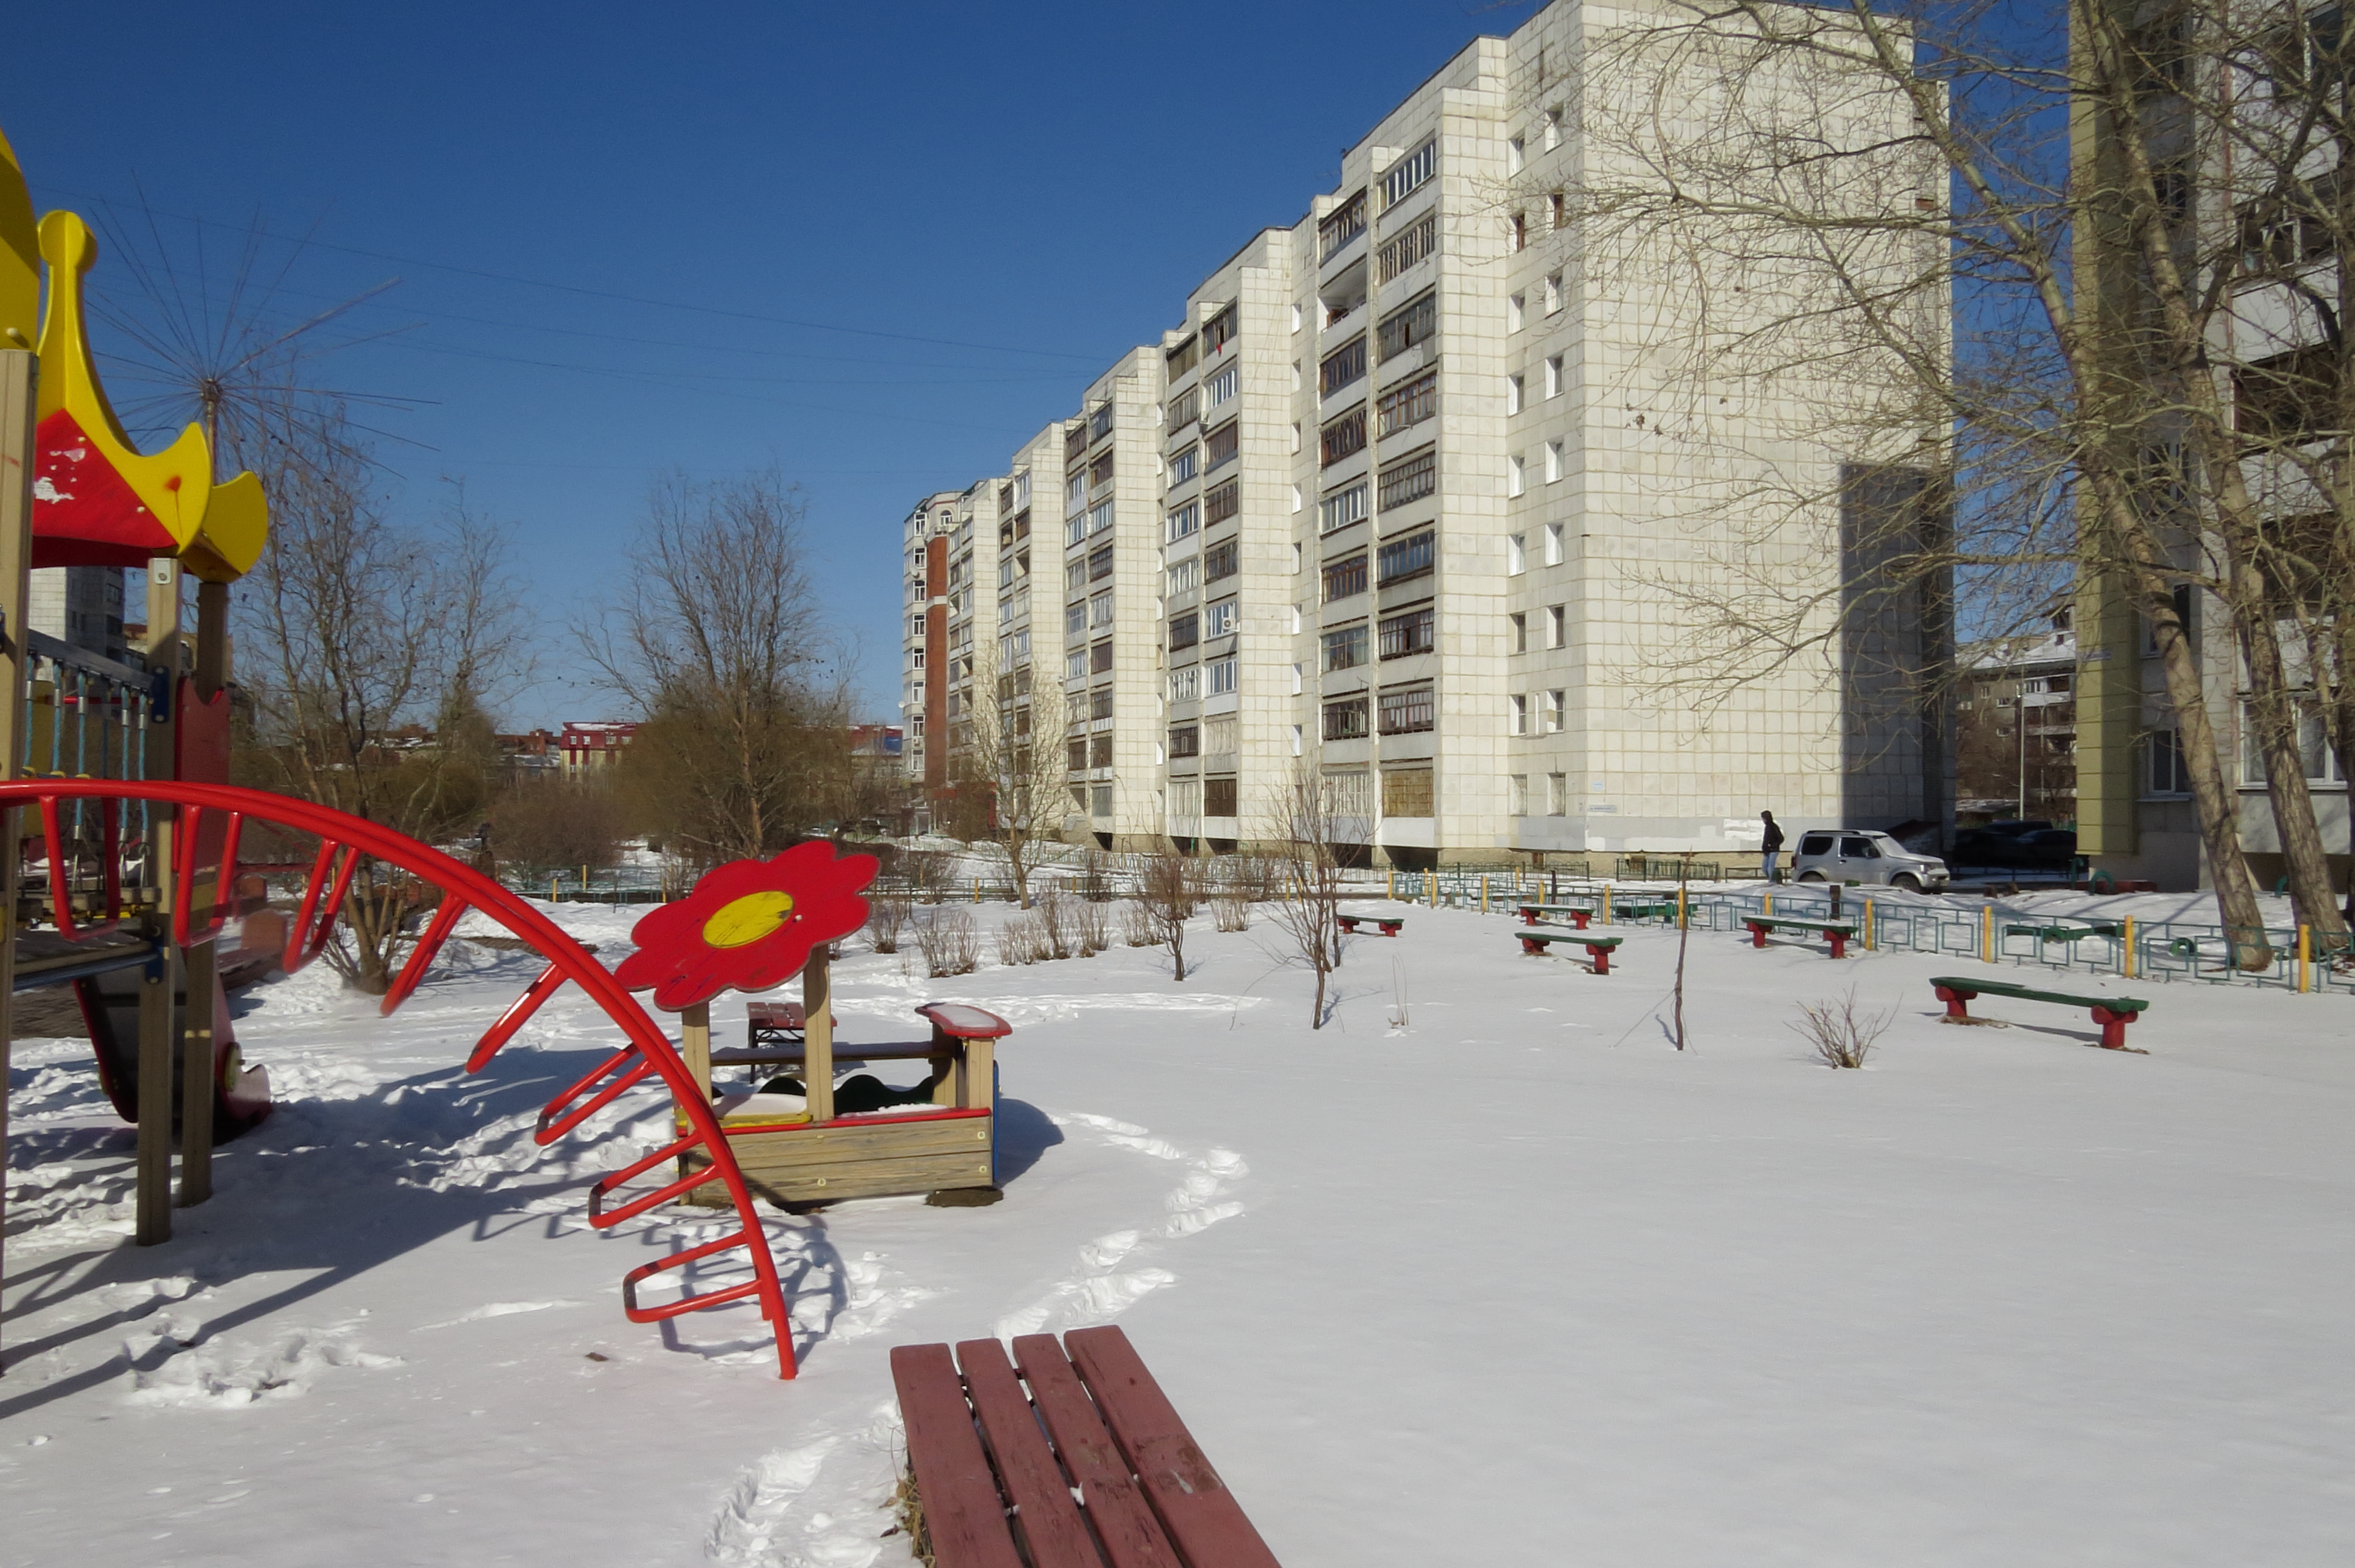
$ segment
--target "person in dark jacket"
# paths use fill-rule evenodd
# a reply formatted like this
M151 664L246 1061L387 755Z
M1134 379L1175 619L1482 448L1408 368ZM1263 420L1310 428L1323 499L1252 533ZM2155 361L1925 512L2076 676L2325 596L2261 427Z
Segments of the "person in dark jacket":
M1777 863L1780 852L1785 842L1785 835L1769 810L1762 810L1761 815L1764 826L1762 842L1762 875L1770 885L1777 881Z

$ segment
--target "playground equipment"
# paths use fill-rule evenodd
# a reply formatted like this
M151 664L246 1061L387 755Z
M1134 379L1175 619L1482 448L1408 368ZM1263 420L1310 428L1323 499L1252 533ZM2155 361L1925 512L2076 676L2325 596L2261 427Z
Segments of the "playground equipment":
M717 1108L746 1181L756 1192L788 1205L826 1203L851 1198L922 1192L949 1204L995 1202L995 1041L1010 1032L1006 1022L976 1007L936 1001L916 1010L932 1025L929 1041L837 1048L830 1002L829 942L866 922L865 889L879 867L870 854L836 856L830 845L813 842L765 861L733 862L707 873L687 897L648 913L633 929L637 949L615 972L631 990L653 989L655 1006L680 1013L687 1069ZM755 1004L748 1012L748 1045L741 1050L711 1050L709 1002L720 991L767 991L799 975L802 1004ZM878 1081L853 1079L838 1096L834 1075L840 1062L926 1061L930 1076L914 1089L889 1090ZM750 1068L757 1075L746 1086L712 1096L714 1066ZM682 1159L682 1174L692 1174L708 1157L698 1151Z

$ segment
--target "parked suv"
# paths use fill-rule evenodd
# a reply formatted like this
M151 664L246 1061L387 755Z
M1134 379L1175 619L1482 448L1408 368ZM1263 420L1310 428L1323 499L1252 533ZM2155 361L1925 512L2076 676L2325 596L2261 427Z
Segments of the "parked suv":
M1802 883L1856 883L1885 885L1911 892L1939 892L1946 886L1950 872L1943 860L1907 850L1889 834L1876 831L1814 830L1801 834L1792 863L1793 879Z

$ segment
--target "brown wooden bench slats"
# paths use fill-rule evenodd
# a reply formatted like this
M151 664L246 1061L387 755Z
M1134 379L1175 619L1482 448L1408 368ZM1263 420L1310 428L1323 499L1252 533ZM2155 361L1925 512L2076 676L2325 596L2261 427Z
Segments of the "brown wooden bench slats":
M1024 1568L1005 1523L1004 1509L946 1344L894 1347L890 1365L908 1436L910 1459L936 1554L962 1568Z
M1014 1356L1041 1419L1102 1542L1112 1568L1186 1568L1163 1530L1062 1349L1052 1334L1018 1336L1013 1341Z
M1067 1332L1065 1347L1161 1520L1192 1568L1278 1568L1275 1559L1199 1447L1161 1389L1119 1328L1103 1327Z
M1033 1414L1000 1340L990 1339L958 1342L955 1352L990 1454L994 1460L1032 1568L1103 1568L1105 1564L1046 1438Z

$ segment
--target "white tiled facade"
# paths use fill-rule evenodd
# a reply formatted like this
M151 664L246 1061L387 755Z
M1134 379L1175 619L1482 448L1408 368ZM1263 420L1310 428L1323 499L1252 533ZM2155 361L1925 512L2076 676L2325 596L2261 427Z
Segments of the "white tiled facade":
M1476 40L1344 154L1341 181L1291 228L1263 229L1201 282L1160 342L1131 352L1086 389L1071 416L967 496L1028 481L1038 527L1000 551L1035 550L1031 657L1066 680L1073 753L1071 835L1122 848L1260 841L1296 769L1333 779L1370 858L1401 863L1493 863L1548 850L1741 848L1762 807L1790 825L1887 826L1950 810L1948 747L1934 720L1859 695L1864 684L1828 653L1704 705L1662 695L1652 675L1683 630L1645 569L1678 550L1705 570L1682 498L1720 481L1709 454L1780 441L1770 461L1817 470L1833 493L1848 454L1794 447L1785 409L1712 410L1709 443L1679 442L1659 408L1658 348L1696 328L1683 296L1651 289L1644 265L1588 266L1574 225L1552 226L1548 195L1593 175L1571 87L1584 33L1623 15L1558 3L1508 37ZM1766 542L1797 592L1838 588L1845 519L1835 501Z

